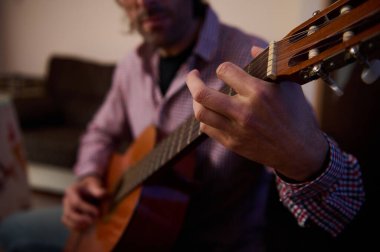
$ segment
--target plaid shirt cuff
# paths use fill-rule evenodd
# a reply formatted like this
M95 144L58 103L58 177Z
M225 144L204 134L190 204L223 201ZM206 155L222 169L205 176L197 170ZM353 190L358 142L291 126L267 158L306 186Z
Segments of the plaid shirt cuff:
M327 231L333 236L337 236L344 228L355 216L360 209L365 200L365 195L361 175L361 171L360 166L356 158L341 151L336 143L331 139L325 135L329 145L329 162L324 172L318 177L312 181L304 183L289 183L277 176L276 180L278 190L280 195L280 199L296 218L300 226L306 226L312 222Z

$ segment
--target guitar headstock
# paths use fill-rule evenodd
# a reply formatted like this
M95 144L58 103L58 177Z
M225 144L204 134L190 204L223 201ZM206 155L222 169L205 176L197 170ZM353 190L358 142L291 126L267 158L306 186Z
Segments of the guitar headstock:
M285 80L290 80L302 84L321 78L327 82L335 89L334 84L328 76L330 72L353 62L358 61L363 64L363 68L370 72L364 81L369 82L373 79L377 78L379 74L380 61L376 60L380 55L380 0L339 0L322 11L315 12L312 18L308 20L294 29L285 37L280 41L269 44L268 57L269 61L267 71L267 78L278 81ZM374 68L371 64L372 59L378 72L373 73L368 69Z

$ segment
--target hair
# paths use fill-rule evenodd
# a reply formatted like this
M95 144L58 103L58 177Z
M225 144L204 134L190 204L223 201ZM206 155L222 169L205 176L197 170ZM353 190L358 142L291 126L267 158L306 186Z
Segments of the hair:
M193 12L195 17L204 17L208 6L208 4L206 0L193 0Z

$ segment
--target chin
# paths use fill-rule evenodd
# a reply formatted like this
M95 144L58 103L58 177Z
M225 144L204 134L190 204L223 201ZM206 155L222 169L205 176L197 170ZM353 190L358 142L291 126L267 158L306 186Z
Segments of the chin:
M144 36L144 39L147 43L155 45L157 47L164 47L169 45L171 43L167 40L167 36L160 34L152 34L148 36Z

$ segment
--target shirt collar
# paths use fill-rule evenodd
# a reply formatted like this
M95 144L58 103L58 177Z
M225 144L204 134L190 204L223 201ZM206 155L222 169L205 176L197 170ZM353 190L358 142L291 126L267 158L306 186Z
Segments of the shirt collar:
M220 23L217 14L213 11L211 7L208 7L204 22L200 31L198 41L195 48L194 53L202 58L203 60L208 61L212 60L216 53L218 46L218 41L220 30Z

